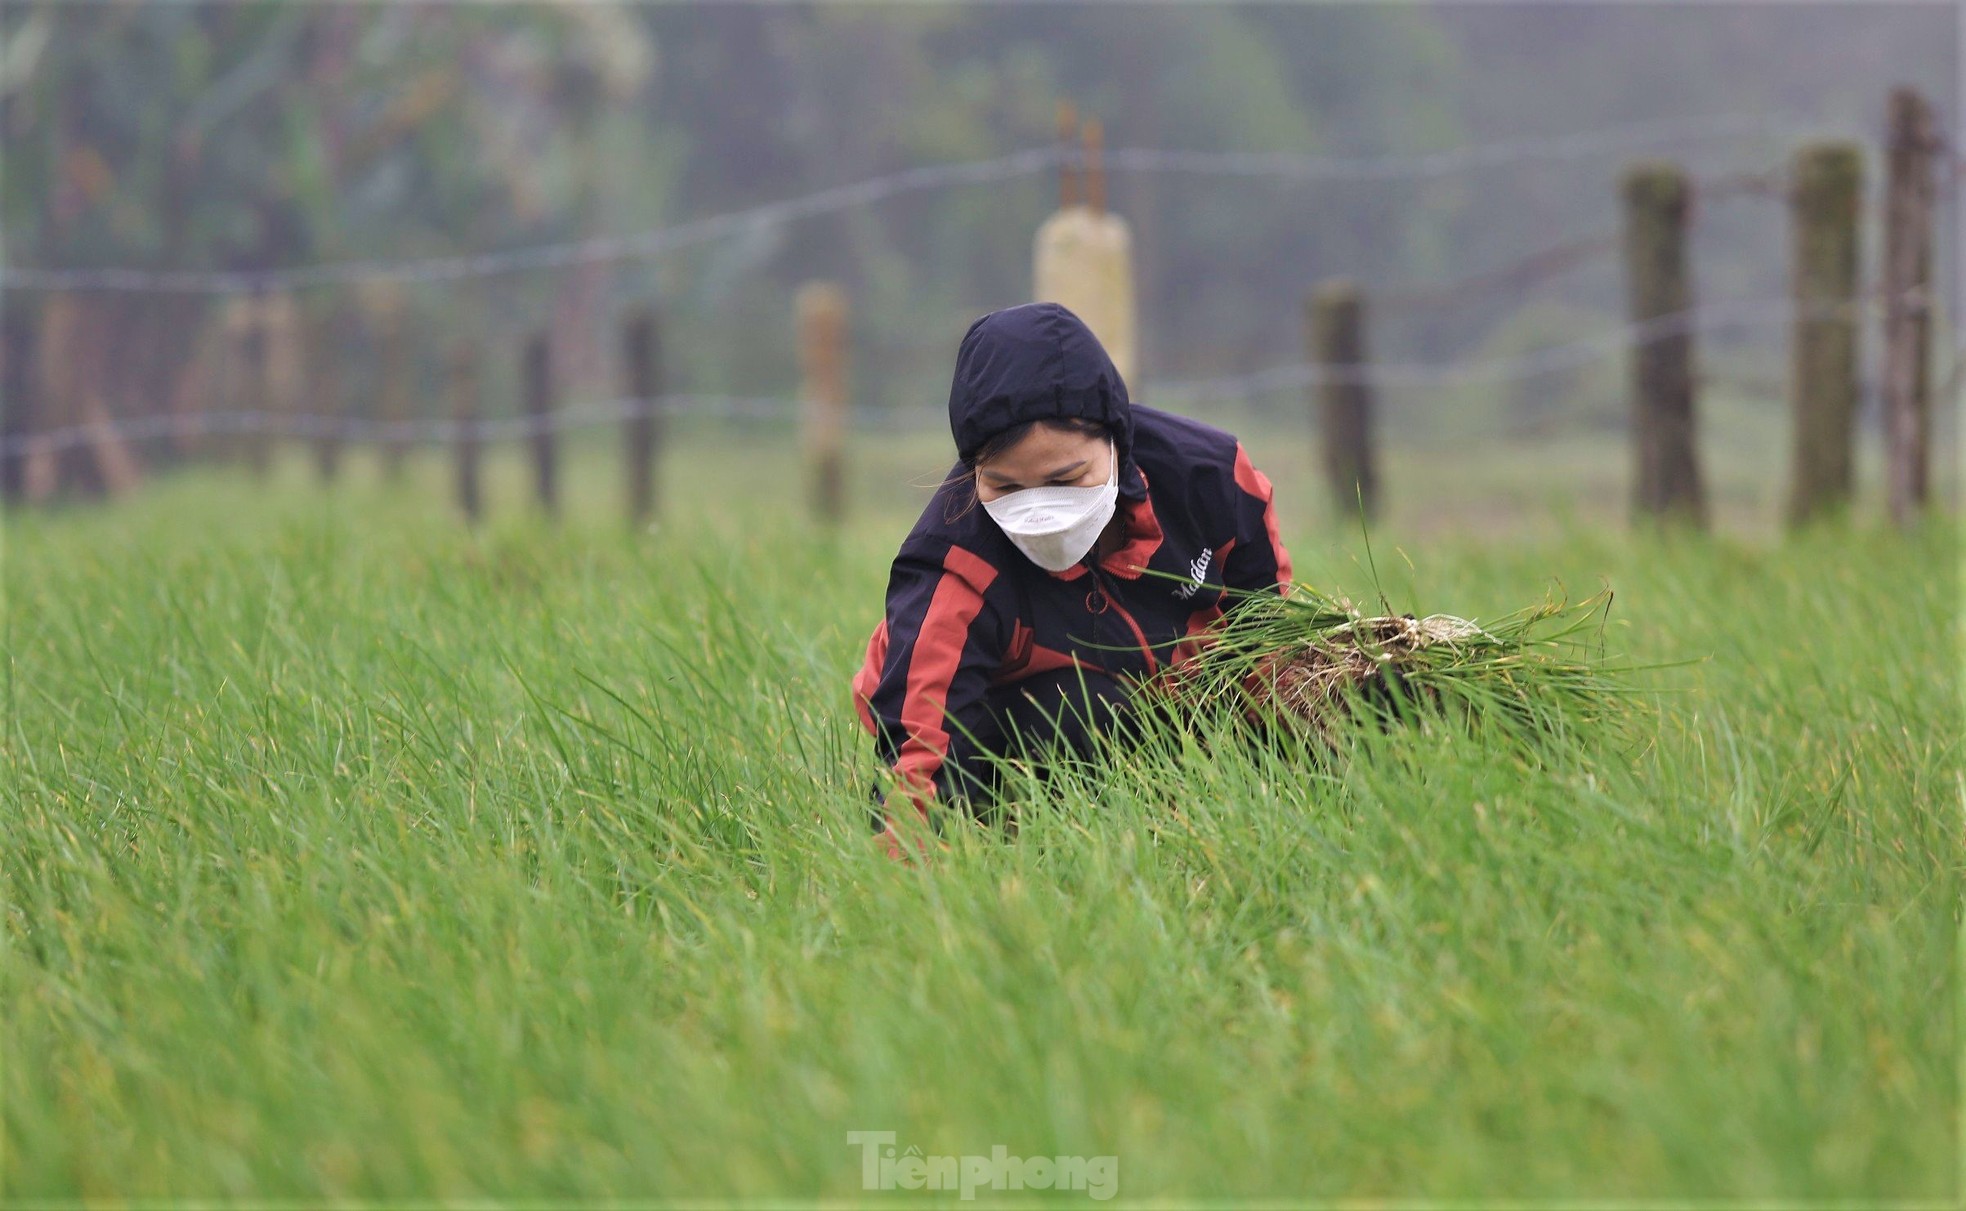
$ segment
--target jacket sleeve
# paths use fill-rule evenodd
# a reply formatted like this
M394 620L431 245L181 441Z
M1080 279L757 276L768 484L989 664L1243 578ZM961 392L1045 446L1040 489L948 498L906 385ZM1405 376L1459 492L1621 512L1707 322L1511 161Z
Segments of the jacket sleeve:
M998 570L971 552L951 544L939 560L905 552L894 562L887 597L885 621L854 690L863 720L873 731L881 759L894 769L898 783L925 815L930 798L947 797L950 772L946 763L953 729L977 725L990 678L1004 653L1008 629L1002 612L987 597Z
M1236 521L1235 544L1224 561L1223 582L1231 589L1287 591L1292 579L1291 559L1279 536L1271 481L1252 465L1245 449L1238 442L1234 469L1233 510Z

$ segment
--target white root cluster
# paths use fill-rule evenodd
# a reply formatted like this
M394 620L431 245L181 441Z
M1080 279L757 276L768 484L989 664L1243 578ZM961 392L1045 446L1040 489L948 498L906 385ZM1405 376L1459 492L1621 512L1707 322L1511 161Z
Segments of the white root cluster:
M1293 647L1281 650L1259 663L1255 689L1257 696L1278 709L1306 720L1323 730L1341 714L1345 697L1385 666L1401 664L1417 652L1440 644L1454 649L1471 640L1494 638L1473 621L1445 614L1424 617L1388 616L1354 619Z

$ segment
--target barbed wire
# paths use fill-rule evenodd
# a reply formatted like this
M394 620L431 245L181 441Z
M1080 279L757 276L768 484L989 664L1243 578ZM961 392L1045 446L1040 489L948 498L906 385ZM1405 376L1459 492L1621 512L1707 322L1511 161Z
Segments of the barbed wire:
M269 410L195 411L126 419L103 418L39 434L19 435L0 442L0 459L28 457L84 446L108 437L127 442L214 437L268 436L359 445L450 445L466 439L488 442L507 441L652 417L694 416L720 420L780 420L797 412L799 402L788 397L675 394L650 400L629 398L584 403L545 414L474 419L444 418L389 420L320 413L300 413Z
M1803 309L1791 298L1747 300L1704 305L1515 356L1436 363L1366 363L1351 367L1299 362L1245 375L1157 383L1153 399L1244 398L1328 384L1442 388L1516 381L1582 368L1608 355L1675 335L1710 335L1731 330L1785 328L1805 318L1842 319L1883 297L1874 291L1853 304L1835 304Z
M272 270L191 271L138 268L74 268L0 265L0 291L65 291L226 295L347 285L358 282L447 283L538 270L650 258L740 232L778 225L870 204L907 193L1030 176L1077 160L1077 153L1047 145L985 160L914 168L626 236L603 237L404 262L365 259ZM1359 157L1270 153L1227 153L1140 148L1107 150L1103 159L1110 173L1165 173L1290 181L1419 179L1526 162L1557 162L1681 141L1736 139L1750 134L1777 135L1792 141L1826 134L1787 116L1739 114L1628 125L1575 134L1472 145L1435 152Z
M1449 305L1473 295L1504 289L1529 287L1618 250L1622 236L1613 231L1534 251L1502 267L1443 282L1405 284L1366 292L1372 307L1387 309L1416 309Z
M1058 163L1062 154L1055 148L1036 148L993 159L916 168L817 191L807 195L697 219L627 237L603 237L471 255L404 262L361 260L279 270L202 272L135 269L45 269L29 267L0 267L0 289L218 294L234 294L380 281L403 283L449 282L527 271L651 257L744 230L775 225L868 204L898 195L962 183L979 183L1031 174Z
M393 421L351 416L259 410L184 413L119 420L104 418L40 434L18 435L0 442L0 460L56 452L109 438L126 442L217 436L268 436L374 445L448 445L466 438L489 442L528 438L547 433L619 423L643 417L697 417L721 420L785 420L797 415L802 405L792 397L672 394L650 399L625 398L586 403L545 414L481 419L436 418ZM1296 363L1242 375L1147 383L1137 395L1144 401L1162 402L1240 399L1328 384L1442 388L1524 380L1586 366L1616 352L1675 335L1787 326L1805 318L1849 318L1854 310L1880 303L1883 295L1874 290L1854 303L1802 309L1789 297L1710 304L1512 357L1465 359L1441 363L1374 363L1351 367ZM910 427L895 410L861 407L851 410L855 425L884 430ZM924 423L940 423L940 410L923 411Z
M1688 119L1651 120L1572 134L1507 140L1422 153L1361 157L1275 153L1220 152L1119 149L1103 153L1108 170L1274 178L1297 181L1419 179L1478 169L1516 165L1527 162L1572 160L1606 153L1641 150L1667 142L1721 141L1749 135L1773 135L1792 139L1842 137L1863 140L1863 134L1805 126L1790 115L1745 113Z
M1446 282L1401 284L1367 293L1375 308L1397 310L1447 306L1477 294L1511 288L1524 289L1621 250L1623 235L1618 231L1607 230L1528 253L1505 265ZM1705 204L1741 198L1774 198L1786 201L1791 196L1787 168L1780 167L1690 179L1686 224L1691 227L1703 221ZM1951 176L1966 174L1966 161L1957 167L1947 166Z

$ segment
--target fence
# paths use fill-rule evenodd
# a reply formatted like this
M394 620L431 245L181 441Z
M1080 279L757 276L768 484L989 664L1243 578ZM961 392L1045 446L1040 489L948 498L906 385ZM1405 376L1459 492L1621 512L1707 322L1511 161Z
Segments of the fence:
M980 162L923 167L630 236L396 264L360 261L243 273L6 267L0 285L12 297L36 296L38 316L10 307L0 339L0 380L11 402L0 437L0 470L10 499L45 499L63 490L123 490L137 478L137 449L161 446L171 456L231 454L263 467L272 438L311 442L323 476L334 477L342 447L360 443L396 453L418 445L453 447L459 507L471 519L483 512L478 460L487 443L525 441L531 448L536 496L549 512L557 506L557 434L576 427L621 426L627 515L640 522L655 512L665 417L803 418L817 517L837 520L844 508L844 433L851 422L880 423L886 416L848 404L846 300L835 291L809 295L798 341L805 382L797 395L675 393L664 381L659 313L639 307L620 325L621 396L562 408L547 338L530 336L518 369L525 409L516 416L485 416L486 350L458 341L443 377L449 416L413 416L400 290L409 285L473 282L513 274L657 257L698 244L925 191L996 183L1081 165L1082 152L1062 143ZM1797 235L1797 291L1788 296L1692 305L1684 236L1710 206L1729 199L1785 199L1809 212L1807 150L1791 191L1785 173L1762 171L1694 179L1663 163L1633 170L1624 183L1625 227L1558 242L1499 267L1453 281L1323 287L1308 319L1305 360L1237 375L1147 382L1135 394L1166 404L1310 391L1324 424L1327 469L1342 500L1384 492L1372 440L1375 391L1529 380L1631 353L1639 513L1703 516L1693 443L1698 385L1690 367L1696 338L1737 331L1788 331L1794 348L1798 445L1792 518L1802 522L1848 494L1847 458L1858 312L1879 314L1888 328L1893 515L1909 521L1929 495L1932 212L1938 192L1956 185L1958 161L1945 159L1929 106L1904 92L1893 99L1887 274L1873 288L1857 290L1851 256L1814 274L1803 262L1827 238L1854 247L1858 208L1837 200L1823 235ZM1412 180L1774 133L1800 143L1794 125L1753 115L1680 123L1650 123L1554 139L1490 144L1420 155L1360 158L1108 149L1105 171L1288 182ZM1367 316L1453 307L1498 292L1520 292L1624 252L1631 297L1630 322L1592 336L1511 356L1431 362L1370 361ZM203 297L223 304L207 349L162 409L154 397L112 408L113 385L75 351L105 339L117 297ZM349 324L364 328L372 418L340 412L342 358L317 356L321 348L346 349ZM317 333L299 332L294 296L339 291ZM1827 372L1813 359L1837 341L1844 347ZM1957 357L1938 399L1949 400L1957 385ZM1837 155L1862 165L1863 149L1848 142Z

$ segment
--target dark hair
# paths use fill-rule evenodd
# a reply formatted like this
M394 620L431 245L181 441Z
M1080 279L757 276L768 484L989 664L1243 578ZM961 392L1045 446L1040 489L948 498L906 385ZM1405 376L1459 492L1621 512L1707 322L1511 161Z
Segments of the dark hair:
M967 493L958 495L952 506L959 503L961 507L945 514L946 520L953 522L968 513L980 501L975 489L975 472L979 466L1015 446L1039 426L1100 438L1112 438L1111 428L1103 422L1080 417L1060 417L1034 420L1014 425L992 436L968 459L962 461L966 471L945 482L944 487L967 486Z
M1112 433L1108 425L1100 421L1079 417L1034 420L1015 425L989 438L965 464L973 471L979 466L1021 442L1033 429L1042 426L1092 437L1109 438Z

